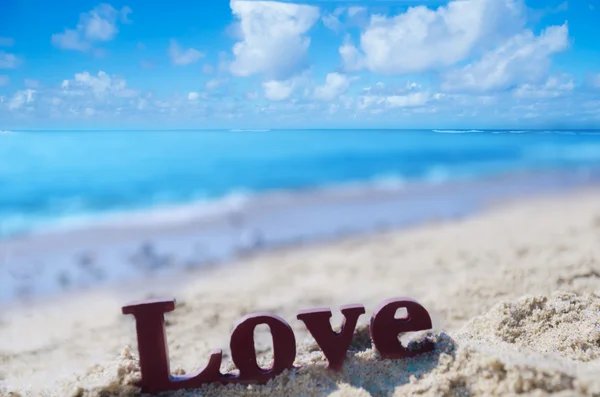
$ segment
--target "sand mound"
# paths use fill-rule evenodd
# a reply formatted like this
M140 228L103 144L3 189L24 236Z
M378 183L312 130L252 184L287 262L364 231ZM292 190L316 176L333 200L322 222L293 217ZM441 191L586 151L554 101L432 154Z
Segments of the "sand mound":
M558 292L550 296L523 297L517 300L499 303L487 313L468 322L456 336L457 346L454 357L445 364L440 363L432 372L403 389L404 393L428 396L503 396L520 395L543 396L548 395L571 396L600 396L600 382L597 375L600 368L600 362L594 360L600 357L600 296L596 294L577 295L573 293Z
M457 348L454 357L444 357L432 371L422 378L413 378L410 384L396 389L394 396L412 395L427 396L548 396L596 396L600 391L600 387L593 377L598 377L591 371L579 370L565 366L558 362L550 362L539 359L535 360L530 357L506 354L500 351L484 352L472 346L464 347Z
M549 297L542 296L524 297L514 302L504 302L497 305L486 314L473 320L463 329L468 338L490 342L504 342L516 345L543 353L557 353L564 357L579 361L587 361L594 360L600 357L600 290L596 293L580 296L573 293L561 292L556 293Z
M600 395L600 382L597 375L600 368L600 361L593 361L600 356L600 296L596 294L579 295L560 292L549 297L541 296L523 298L498 304L487 313L472 320L453 337L444 333L425 334L420 336L434 341L436 347L434 351L412 359L402 360L380 360L368 339L368 329L363 327L356 331L355 342L351 347L345 366L340 373L333 373L323 368L324 356L309 339L300 345L297 362L302 368L286 372L264 386L207 386L199 390L168 393L163 395L172 397L195 396L315 396L348 397L417 395L422 396L596 396ZM134 385L140 374L136 358L127 347L113 365L105 368L97 366L84 377L73 380L73 386L65 385L71 397L120 397L141 395Z

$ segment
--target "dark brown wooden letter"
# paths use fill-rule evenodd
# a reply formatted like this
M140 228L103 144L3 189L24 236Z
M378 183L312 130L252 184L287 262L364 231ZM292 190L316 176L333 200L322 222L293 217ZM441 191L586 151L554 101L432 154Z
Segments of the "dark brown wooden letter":
M287 322L278 316L266 313L255 313L246 316L241 319L236 326L231 336L230 344L232 359L240 372L239 377L235 378L235 382L246 383L264 383L283 372L286 369L293 368L293 364L296 356L296 343L294 334L291 328ZM257 361L254 340L254 329L261 324L265 324L269 326L272 336L274 361L272 367L266 370L259 367Z
M213 350L210 357L209 362L205 369L189 376L172 376L170 372L167 341L165 332L164 313L173 311L175 307L175 299L156 299L131 303L122 308L123 314L132 314L136 320L137 339L141 372L141 378L140 387L144 393L157 393L165 391L188 388L197 388L206 383L220 381L221 376L219 371L222 358L222 350Z
M213 350L206 368L188 376L174 376L170 373L168 349L165 328L164 313L175 310L175 299L155 299L131 303L122 308L123 314L131 314L135 317L141 373L140 385L142 392L154 394L166 391L201 387L204 383L265 383L287 369L293 368L296 352L295 336L290 326L280 317L266 313L256 313L245 316L237 323L231 336L230 344L232 358L239 371L239 376L233 373L221 374L222 350ZM398 338L398 334L431 329L432 323L428 312L414 300L407 298L385 300L374 312L371 320L370 331L374 346L379 352L382 358L403 358L412 356L433 349L433 343L426 343L417 351L404 348ZM340 370L351 342L358 319L365 311L363 305L348 305L341 308L344 318L340 333L334 333L329 320L333 315L329 309L312 309L299 312L297 318L304 322L326 357L332 370ZM258 366L254 341L254 329L261 324L266 324L270 329L273 341L273 366L267 370ZM395 313L400 308L405 308L408 314L405 318L395 319Z
M303 310L298 313L297 318L305 323L307 328L323 352L329 363L328 367L333 370L339 371L342 367L348 349L351 343L354 331L359 317L366 312L363 305L347 305L341 307L341 312L345 316L339 333L334 332L331 326L330 319L333 313L328 309L313 309Z
M398 298L384 301L376 308L371 319L370 330L372 340L375 347L383 358L402 358L411 357L416 355L433 349L433 344L429 343L424 346L418 351L410 351L403 347L398 337L402 333L428 330L432 328L432 323L429 314L425 308L415 301L409 298ZM395 317L396 311L400 308L404 308L408 311L406 318L396 319Z

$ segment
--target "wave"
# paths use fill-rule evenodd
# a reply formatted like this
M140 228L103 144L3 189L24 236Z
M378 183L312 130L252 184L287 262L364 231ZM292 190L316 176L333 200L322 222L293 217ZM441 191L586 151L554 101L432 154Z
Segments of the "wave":
M229 132L267 132L272 131L269 129L230 129Z
M438 133L451 134L455 134L474 133L483 132L485 131L479 130L435 130L435 129L431 131Z
M224 196L210 200L199 200L186 203L167 205L159 205L127 210L116 210L102 212L82 211L84 207L83 199L74 199L70 201L73 205L67 204L59 209L62 214L48 214L44 216L30 217L19 213L15 214L4 214L0 223L0 238L7 236L42 233L73 230L90 227L99 227L127 225L133 225L144 227L156 224L167 225L184 223L193 219L217 217L229 213L234 213L240 210L253 195L252 193L241 189L236 189ZM70 213L69 209L73 210L70 215L64 215ZM157 199L157 203L161 201Z
M391 191L401 190L412 184L436 184L452 180L454 172L444 166L436 165L431 167L419 176L408 178L398 173L389 173L381 174L365 180L335 183L303 189L275 189L259 192L239 188L230 190L229 194L211 199L197 199L170 205L161 199L165 194L157 192L155 200L151 200L152 204L134 209L117 209L99 212L86 208L85 197L75 198L56 205L51 212L37 216L21 213L0 213L0 238L28 234L41 234L84 229L91 227L110 228L124 226L150 227L154 225L169 226L203 219L208 220L220 217L234 216L249 204L278 202L290 200L299 194L320 194L331 195L360 194L368 190Z
M499 131L492 131L492 134L522 134L528 132L525 130L503 130Z
M240 192L212 202L194 203L177 207L141 212L128 218L120 217L117 224L127 226L117 233L104 233L98 230L88 230L83 233L58 235L48 240L42 237L0 246L0 248L18 247L25 248L14 255L7 249L7 258L0 268L0 302L20 297L40 298L45 295L144 278L150 275L160 275L224 261L237 255L299 242L316 241L346 235L385 230L391 227L405 227L432 220L451 219L476 211L487 203L526 194L552 192L564 189L564 182L558 175L540 179L539 175L515 175L497 180L493 188L478 181L455 186L451 189L429 186L418 195L374 195L365 190L356 201L357 195L340 192L338 197L326 196L328 191L340 191L339 186L303 193L258 195ZM226 212L219 222L193 223L198 212ZM179 227L169 228L160 223L157 228L136 228L130 220L162 223L165 219L180 222ZM403 181L402 176L390 173L378 176L362 186L367 187L382 181ZM452 170L438 164L424 175L435 179ZM56 251L51 256L46 250L50 243ZM571 179L572 186L576 186L582 179ZM241 208L238 218L228 217Z
M556 130L543 130L545 131L541 131L538 133L545 135L553 134L560 135L577 135L578 133L574 131Z

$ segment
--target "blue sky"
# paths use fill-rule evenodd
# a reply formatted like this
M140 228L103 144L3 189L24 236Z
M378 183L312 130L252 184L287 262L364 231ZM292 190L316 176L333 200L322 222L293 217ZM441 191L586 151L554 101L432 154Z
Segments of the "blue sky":
M67 0L51 7L43 0L4 0L0 8L0 129L308 128L600 128L600 0L542 1L501 0L411 1L307 1L302 3L254 1L177 1L165 3L131 0L107 3L85 0Z

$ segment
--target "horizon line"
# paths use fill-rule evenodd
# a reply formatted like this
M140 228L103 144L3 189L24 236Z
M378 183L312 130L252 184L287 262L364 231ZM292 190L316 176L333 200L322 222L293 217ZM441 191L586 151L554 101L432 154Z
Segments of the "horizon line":
M379 130L398 131L462 131L466 132L507 131L600 131L600 128L468 128L459 128L454 128L162 128L158 129L128 128L87 129L85 128L63 129L58 128L46 129L42 128L38 129L29 128L25 129L0 129L0 131L25 132L101 132L124 131L156 132L167 131L214 131L237 132L261 132L284 131L375 131Z

